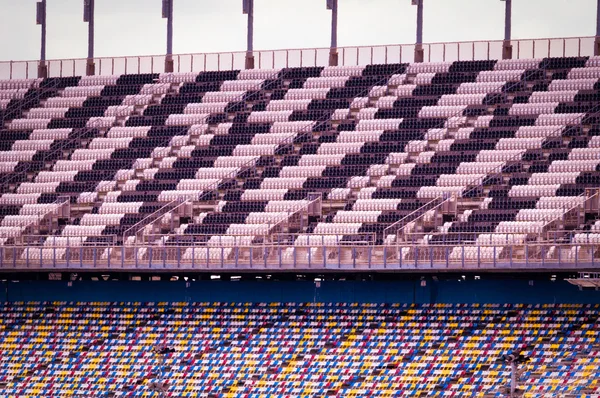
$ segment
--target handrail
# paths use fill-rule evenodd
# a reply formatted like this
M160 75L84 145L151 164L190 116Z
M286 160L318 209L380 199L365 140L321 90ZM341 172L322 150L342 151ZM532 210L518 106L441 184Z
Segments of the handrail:
M464 197L465 193L469 193L479 188L482 188L486 179L500 175L505 165L503 165L491 170L492 175L488 172L479 183L480 178L474 179L472 183L468 184L467 187L475 185L476 182L477 185L468 190L461 193L461 196ZM591 115L596 114L600 114L600 104L594 107L592 111L588 112ZM506 163L515 161L519 161L521 155L517 155L507 160ZM566 122L568 123L579 120L579 116L574 118L570 119ZM553 132L558 132L563 130L565 126L561 126L561 127L552 131Z
M62 207L65 203L69 203L69 199L66 197L59 197L52 203L53 207L48 209L41 209L41 211L35 214L27 215L23 218L19 224L11 227L19 228L22 232L37 222L38 224L47 216L53 213ZM37 217L37 220L31 220L26 217Z
M384 238L390 234L386 232L400 224L400 228L397 228L395 234L397 234L400 230L404 228L406 224L407 224L414 220L406 221L406 220L423 211L427 212L432 209L423 210L435 202L444 199L440 196L435 198L429 202L418 208L386 228L385 227L383 234ZM421 215L425 213L421 213L417 218L421 216Z
M123 242L130 236L135 236L149 225L157 221L161 217L172 212L189 201L195 199L191 196L184 197L180 196L164 205L152 213L146 216L141 220L123 232ZM222 179L217 183L208 187L209 191L202 190L200 194L200 198L204 197L206 194L213 193L225 180L231 180L235 179L235 176L231 178L226 177ZM250 168L243 166L239 168L241 173ZM210 188L214 186L218 187L216 188ZM131 234L132 230L134 234Z
M523 247L527 246L531 248L537 248L538 246L551 247L559 245L566 246L571 246L592 245L600 250L600 243L581 244L577 243L565 243L543 242L532 241L521 244L515 243L497 243L477 245L470 245L446 243L438 246L451 248L460 247L493 247L504 248L513 246L516 247ZM276 242L266 243L251 243L242 245L231 243L225 243L220 246L215 246L215 248L222 248L233 247L248 248L283 247L296 247L292 244L281 244ZM425 245L409 243L396 243L388 245L382 244L370 246L373 248L395 248L399 247L412 248L417 248L430 247L429 245ZM4 248L9 250L16 249L25 249L33 247L22 244L15 244L7 246L0 246L0 249ZM105 250L106 246L94 244L92 245L85 245L69 246L72 248L78 248L80 247L88 249L101 248ZM180 244L182 245L164 246L158 246L161 248L182 248L187 249L195 246ZM157 246L148 245L137 245L138 249L142 247L156 249ZM114 249L127 248L136 247L132 246L115 245ZM327 244L322 245L318 243L310 247L333 247ZM46 248L64 248L63 246L50 246ZM34 249L45 248L47 247L37 246ZM598 260L600 267L600 257ZM340 247L346 247L341 244ZM307 246L298 246L302 248ZM246 235L238 235L241 236L248 236ZM109 237L112 235L105 235Z
M396 231L396 235L409 222L405 221L406 218L423 209L432 203L440 199L444 199L441 197L437 197L431 201L415 211L384 230L384 236L386 236L386 231L396 224L405 223L403 226ZM442 119L444 120L435 128L444 128L448 120L455 117L461 117L463 112L462 110L447 118ZM449 196L436 206L428 211L438 207L444 204L450 200L452 196ZM522 83L523 79L512 83L510 87L518 87L519 84ZM426 211L421 214L412 220L410 222L415 221L424 216L428 212ZM488 94L496 93L502 93L503 86L498 89ZM486 177L482 178L482 182L484 181ZM505 166L503 165L500 169ZM467 187L470 185L472 184L468 184ZM476 181L480 179L474 180Z
M78 134L74 137L61 140L60 146L50 151L45 152L43 158L39 161L30 161L26 163L24 168L13 173L8 174L2 178L0 178L0 187L2 187L7 184L8 184L16 178L20 176L25 175L31 170L32 163L37 162L45 162L51 160L57 154L62 154L67 144L73 142L82 140L85 135L89 132L94 130L94 127L86 127L81 129L72 129L78 131Z
M322 200L321 198L317 198L312 200L305 199L306 202L301 204L295 209L286 212L286 217L282 216L280 220L276 221L275 223L271 225L272 221L272 218L269 219L267 223L259 224L260 225L269 225L269 230L272 230L278 226L286 221L289 221L289 218L305 209L308 209L309 206ZM268 214L270 213L265 213Z
M598 193L596 193L590 197L586 197L584 193L576 197L584 199L581 203L577 203L566 209L556 209L559 210L563 210L562 216L558 216L551 220L546 222L547 223L542 226L542 230L544 230L552 224L562 219L567 214L573 210L574 210L580 207L584 207L586 202L589 200L593 199L594 197L598 196Z
M36 91L36 96L28 100L29 102L22 104L18 107L14 106L14 111L19 111L21 116L23 116L23 111L33 109L29 106L40 102L42 94L57 88L59 83L58 81L54 81L52 87L44 87ZM6 174L0 178L0 193L3 193L6 184L9 184L17 178L27 173L31 166L31 162L27 162L25 168L16 172ZM46 161L49 157L57 151L62 150L62 146L58 149L44 154L42 161ZM5 123L9 120L6 116L7 112L4 111L0 128L4 128ZM16 119L12 118L11 121Z
M187 201L194 198L191 197L185 198L178 197L178 198L168 203L156 211L142 219L142 220L126 230L123 234L123 241L124 243L128 236L134 236L148 225L154 222L159 218L171 212ZM270 76L270 79L265 79L260 83L254 86L254 90L252 90L251 96L260 94L265 88L263 87L264 81L271 80L267 86L275 85L281 72L282 71L277 71L276 73ZM213 193L218 190L221 180L210 186L202 192L202 196L209 193ZM253 162L251 161L239 167L240 171L252 167ZM235 179L238 174L238 170L233 173L220 180L231 179ZM233 109L234 105L229 105L223 112L228 114ZM127 235L134 231L135 231L133 235ZM242 100L246 100L248 98L242 98ZM246 90L247 94L250 90Z
M294 143L294 140L305 136L312 133L314 128L321 126L328 122L330 118L324 118L312 122L309 131L302 126L296 133L292 133L285 137L279 144L278 148L275 150L274 155L278 155L278 150ZM152 216L158 213L158 211L146 217L134 226L137 228L136 234L147 225L157 220L147 221L145 225L143 222L151 219ZM207 193L213 193L218 190L219 182L209 187L205 193L203 190L203 196ZM360 93L357 97L361 97L370 92L372 86L371 86ZM255 167L252 161L251 161L241 166L250 168ZM375 83L374 86L380 85L389 79L384 78ZM123 240L125 241L127 232L128 234L134 229L131 227L123 234ZM261 93L264 89L261 82L259 89L252 94ZM168 206L178 206L178 204L174 204L177 200L164 206L161 209L167 208ZM238 174L236 171L235 174L224 178L236 178ZM273 76L279 77L281 71L279 71ZM275 81L268 83L273 85L277 79L271 79ZM402 68L395 70L394 73L400 71ZM169 211L161 215L158 217L169 213Z
M426 243L418 242L414 239L410 239L404 244L411 244L415 246L428 245L433 245L437 246L442 245L449 245L453 244L460 245L475 244L482 246L509 244L520 244L510 237L529 234L523 233L495 232L480 233L478 232L409 232L405 235L409 237L415 236L420 237L429 236L431 237L458 238L458 242L446 241L432 242L430 241ZM504 241L494 241L492 237L504 237ZM476 237L476 239L460 239L464 236L466 238ZM486 239L480 240L481 236L486 236ZM536 240L535 243L543 243L543 241ZM489 240L487 239L489 235Z
M475 179L470 183L469 183L464 187L466 188L460 195L463 199L467 193L468 194L480 188L483 188L485 181L496 176L501 175L503 170L507 163L512 162L518 161L522 158L522 154L517 154L517 156L514 156L505 161L504 164L499 167L497 167L486 173L483 178L479 177ZM600 104L598 104L591 112L587 112L591 115L600 113ZM580 118L578 117L567 120L567 125L571 122L576 121ZM552 131L555 132L562 131L564 128L564 126L560 126L562 127ZM449 197L439 205L442 205L449 201L452 197ZM515 86L522 81L517 81L519 82L514 82ZM494 93L501 93L502 91L491 92ZM412 221L416 221L417 219Z
M147 226L156 221L161 217L169 213L188 201L190 198L184 198L180 197L163 206L154 212L147 216L123 232L123 242L125 242L128 236L137 236L137 234ZM129 235L127 234L132 231L134 231L134 235Z
M98 247L115 246L117 243L117 235L104 235L92 237L95 239L102 238L102 242L97 241L89 244L85 241L81 242L83 238L90 238L86 236L70 235L60 234L62 235L32 235L29 234L21 236L23 244L32 247L49 247L45 243L46 241L51 240L55 243L57 238L61 238L66 239L66 245L61 247L72 247L76 246L91 247ZM70 244L71 240L76 244L74 245ZM40 242L43 238L44 242Z
M283 218L273 221L271 217L268 221L261 224L256 224L257 227L261 225L268 225L270 230L271 230L287 220L292 216L306 208L310 205L314 203L319 201L321 199L313 199L315 200L309 201L286 213L287 218ZM175 207L167 211L165 208L169 206L167 204L153 214L158 216L154 221L158 220L161 217L173 211L180 206L186 203L190 199L182 199L180 203ZM250 235L244 234L223 234L218 236L220 237L231 236L237 237L248 236ZM138 229L137 229L134 235L137 236L137 234L143 231L146 226L144 226ZM168 212L159 215L155 214L164 209ZM166 235L161 235L147 234L144 236L164 236ZM174 234L169 234L166 236L178 236L180 235ZM135 225L129 229L134 229ZM213 235L205 235L208 236L215 236ZM149 216L144 219L150 218ZM264 213L267 215L270 213ZM196 235L197 236L203 236L201 235Z
M32 109L27 105L32 105L41 100L41 94L45 93L57 87L59 82L55 80L52 87L42 87L44 88L35 87L36 96L28 98L23 98L24 103L14 104L10 107L10 101L7 107L2 114L0 128L4 128L5 123L10 120L14 120L16 118L8 118L6 115L11 113L18 112L22 115L25 109ZM28 88L28 91L34 89L33 84Z
M207 246L206 242L197 241L198 238L207 239L216 236L218 241L214 247L228 246L232 245L236 247L245 246L234 239L234 243L228 242L221 243L224 238L236 238L247 237L247 234L233 234L233 233L221 235L205 234L160 234L146 234L145 237L149 239L145 246L152 246L151 242L159 241L161 244L170 239L173 244L163 246L181 246L185 243L186 246L193 247L191 246L200 247ZM376 241L376 233L346 233L342 234L328 233L311 234L303 233L295 233L275 232L268 235L255 235L263 238L262 242L267 242L267 237L272 237L270 244L276 244L280 245L285 244L279 237L293 237L294 241L301 236L318 236L322 238L320 242L324 243L325 237L337 237L341 236L346 237L369 237L363 241L370 242L370 246L374 246ZM344 246L353 246L358 240L348 240L350 241L337 240L335 245ZM304 247L307 245L293 243L292 245L298 247ZM179 238L186 238L191 239L187 241ZM154 239L159 237L160 240Z
M332 245L315 242L310 246L299 246L277 243L250 243L242 245L235 245L230 243L219 246L192 246L186 245L138 247L130 256L119 255L132 248L124 246L107 247L103 245L45 246L30 246L26 245L0 246L0 270L77 270L132 269L165 272L182 269L186 272L235 270L250 272L264 270L306 270L321 271L351 270L401 272L453 270L521 270L531 272L532 268L539 270L551 269L590 270L600 269L599 255L600 243L542 243L474 245L455 244L428 246L407 244L399 245Z
M305 233L277 233L271 234L273 244L283 245L287 244L281 241L280 237L292 237L294 238L292 243L287 243L289 245L297 247L313 247L315 239L309 239L312 237L320 237L321 239L316 239L321 246L338 246L343 247L350 246L354 246L358 243L366 243L369 246L375 246L377 241L377 233L373 232L361 233ZM336 242L333 245L325 244L325 237L336 237ZM308 237L308 244L297 243L298 237ZM337 239L339 237L356 237L361 239L351 239L349 240ZM364 244L360 246L365 246Z
M509 41L516 48L513 54L515 58L531 58L536 55L541 57L558 56L572 56L593 55L593 45L586 45L594 41L594 36L579 37L516 39ZM434 42L421 44L427 62L486 59L494 59L501 58L503 40L481 40L479 41L445 42ZM365 57L368 63L379 63L412 62L414 43L381 45L337 47L340 65L358 65ZM287 49L256 50L252 52L257 60L257 68L268 68L302 66L327 66L330 48L298 48ZM245 51L230 52L194 53L179 54L171 56L175 63L177 72L190 72L212 70L226 70L244 67ZM163 72L163 59L167 56L163 54L113 57L97 57L92 60L98 64L96 68L98 75L129 73L149 73ZM54 76L74 76L85 72L86 58L45 60L49 73ZM9 72L0 78L27 78L35 72L40 60L28 60L16 61L0 61L0 69ZM376 58L381 61L374 62ZM144 61L146 68L142 67ZM214 61L212 66L209 61Z

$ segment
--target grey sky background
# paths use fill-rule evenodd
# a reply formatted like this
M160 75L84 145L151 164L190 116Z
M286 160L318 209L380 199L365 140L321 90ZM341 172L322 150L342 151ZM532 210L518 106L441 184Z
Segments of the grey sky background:
M96 57L161 54L166 50L166 21L161 18L161 0L96 0ZM246 16L241 13L241 0L174 0L174 53L190 53L242 51L246 48ZM289 48L329 47L331 13L325 9L325 0L255 0L255 50ZM338 46L414 43L416 7L410 5L410 0L339 0L339 23ZM424 21L424 42L437 42L503 39L504 3L499 0L425 0ZM513 38L533 38L595 35L597 0L513 0ZM40 27L35 24L35 0L0 0L0 60L34 60L39 58ZM87 25L82 18L83 0L47 0L47 59L84 58L87 54Z

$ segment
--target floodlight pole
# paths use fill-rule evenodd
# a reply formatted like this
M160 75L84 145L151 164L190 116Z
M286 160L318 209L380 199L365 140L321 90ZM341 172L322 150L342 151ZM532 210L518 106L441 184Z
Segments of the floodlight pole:
M162 9L162 17L167 19L167 51L165 59L165 72L169 73L174 71L173 58L172 56L173 52L173 0L163 0Z
M511 59L512 57L511 30L512 32L512 0L500 0L505 2L505 27L503 47L502 56L503 54L503 59Z
M247 31L247 51L245 61L245 69L254 69L253 41L254 21L253 15L254 13L254 0L243 0L243 14L248 14Z
M417 5L416 41L414 59L415 62L424 62L423 37L423 9L424 5L423 4L424 0L412 0L412 5Z
M46 78L48 75L48 71L46 63L46 0L42 0L37 3L36 16L36 23L41 26L41 47L40 62L38 66L38 78Z
M84 0L84 22L88 22L88 56L86 66L86 75L90 76L95 74L94 51L94 32L95 10L95 0Z
M327 0L327 9L332 10L331 35L331 41L329 59L329 66L338 66L338 54L337 50L338 44L337 45L338 17L338 0Z
M600 56L600 0L598 0L597 5L597 14L596 29L596 33L594 49L594 55L599 56Z

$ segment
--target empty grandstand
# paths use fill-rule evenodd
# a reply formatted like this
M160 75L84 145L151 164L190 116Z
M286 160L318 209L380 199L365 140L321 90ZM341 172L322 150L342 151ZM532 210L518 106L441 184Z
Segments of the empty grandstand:
M162 15L167 21L167 53L163 56L98 58L94 54L94 0L84 0L84 21L89 22L88 58L74 60L46 60L46 0L36 2L42 42L40 61L0 62L0 397L427 397L600 397L600 272L600 29L600 0L596 37L520 40L511 39L511 0L505 0L505 40L423 44L423 0L411 0L417 8L417 39L415 44L350 47L337 46L338 0L325 1L332 17L331 48L266 51L253 50L254 0L243 0L243 13L248 15L247 51L232 53L173 55L173 0L162 0Z
M360 282L338 282L327 279L320 283L281 281L195 281L187 286L181 282L24 282L3 284L10 302L3 305L0 335L0 396L15 397L152 397L328 396L337 397L406 397L411 396L506 397L512 371L503 358L518 354L530 360L518 368L516 396L537 397L595 397L599 396L598 294L565 287L565 283L539 279L526 280L454 280L440 275L439 280ZM157 299L176 300L188 296L183 302L133 302ZM552 299L567 302L579 301L583 304L551 304ZM496 297L505 304L483 304ZM40 302L21 302L22 297Z
M360 66L298 67L177 73L157 73L8 80L1 82L3 103L1 225L2 265L47 267L96 266L108 268L160 264L167 267L344 268L470 267L593 266L599 225L598 186L600 58L591 56L553 58L382 64Z

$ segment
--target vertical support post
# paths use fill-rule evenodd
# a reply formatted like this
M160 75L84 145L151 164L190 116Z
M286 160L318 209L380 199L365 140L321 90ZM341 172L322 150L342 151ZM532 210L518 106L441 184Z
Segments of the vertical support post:
M247 31L247 51L245 59L245 69L254 69L255 63L254 64L253 46L253 42L254 20L253 16L254 12L254 0L243 0L243 14L248 14Z
M41 26L41 48L40 61L38 67L38 78L46 78L48 75L48 71L46 61L46 20L47 22L46 13L46 0L42 0L37 3L36 16L36 23Z
M86 65L86 75L91 76L95 74L94 51L94 32L95 10L95 0L84 0L84 22L88 22L88 53Z
M517 379L518 367L517 363L513 361L511 364L511 384L510 389L511 393L510 397L514 397L517 395L515 395L517 387Z
M599 56L600 56L600 0L598 0L597 3L597 11L596 30L596 34L594 46L594 55Z
M512 46L511 42L512 20L512 0L501 0L505 2L505 29L503 47L503 59L512 59Z
M331 39L329 59L329 66L337 66L339 61L338 57L337 46L338 46L337 41L338 19L338 0L327 0L327 9L332 10L331 35Z
M423 11L424 3L423 5L424 0L412 0L412 5L417 5L416 41L414 59L415 62L424 62L423 36L423 17L424 9Z
M167 50L165 60L165 72L168 73L173 72L174 69L172 53L173 54L173 0L163 0L162 5L162 17L167 19Z

